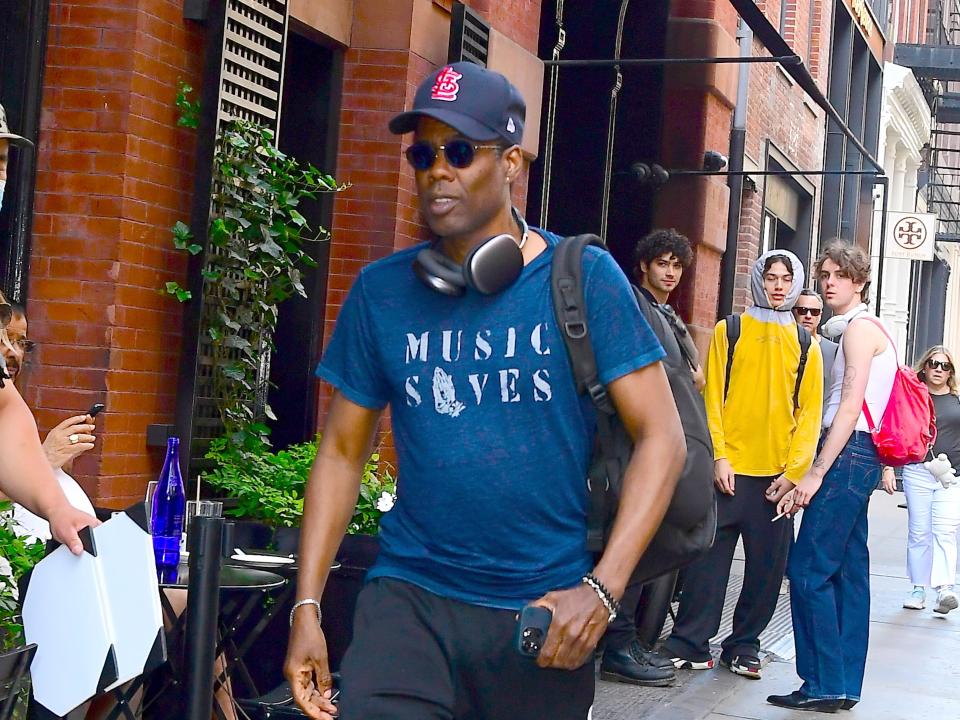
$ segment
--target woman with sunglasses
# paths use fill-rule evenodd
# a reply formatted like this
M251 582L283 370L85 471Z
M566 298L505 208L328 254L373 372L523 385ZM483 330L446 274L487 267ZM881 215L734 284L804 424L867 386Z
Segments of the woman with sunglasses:
M903 485L907 500L909 523L907 554L907 569L913 588L902 603L904 608L920 610L925 607L927 585L938 591L935 613L945 614L958 607L958 597L954 590L957 561L957 533L960 526L960 486L945 487L920 463L905 466L903 470ZM944 452L955 469L960 470L960 403L952 355L944 346L934 346L925 352L916 368L919 377L925 382L934 402L936 413L937 437L932 451L934 456ZM892 474L894 469L886 467L884 473Z

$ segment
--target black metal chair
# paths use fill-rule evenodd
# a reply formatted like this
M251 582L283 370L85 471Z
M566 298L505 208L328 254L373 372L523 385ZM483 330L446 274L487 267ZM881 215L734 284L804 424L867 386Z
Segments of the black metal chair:
M12 716L17 704L21 682L29 667L37 648L36 644L29 644L4 653L0 654L0 704L0 720L9 720Z

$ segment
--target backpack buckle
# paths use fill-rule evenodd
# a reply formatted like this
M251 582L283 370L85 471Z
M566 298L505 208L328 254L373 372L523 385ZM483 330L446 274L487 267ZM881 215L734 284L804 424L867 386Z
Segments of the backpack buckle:
M592 384L586 387L586 389L592 400L596 404L606 403L608 395L604 386L598 383L595 384Z
M587 327L585 321L569 321L564 323L564 329L567 336L573 339L581 339L585 337L587 333Z

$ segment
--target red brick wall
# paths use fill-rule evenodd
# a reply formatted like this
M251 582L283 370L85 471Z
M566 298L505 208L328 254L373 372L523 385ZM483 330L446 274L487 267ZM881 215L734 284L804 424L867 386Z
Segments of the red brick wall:
M820 169L823 163L824 121L822 111L814 105L778 65L762 63L750 65L747 115L746 155L759 167L764 167L767 141L771 142L800 169ZM756 192L745 190L742 201L737 258L737 273L734 295L734 311L741 311L751 303L749 271L759 254L763 209L762 177L757 177L758 188ZM817 14L823 4L808 0L785 0L788 4L784 38L801 57L807 56L811 5ZM825 90L829 43L829 13L824 12L824 18L815 17L813 51L824 70L823 76L816 79ZM820 178L808 177L815 187L813 228L818 227L817 209L819 204ZM780 3L768 1L765 13L775 25L779 22ZM755 38L753 55L770 55ZM801 258L806 268L809 259ZM818 239L814 236L814 247Z
M107 412L99 418L97 447L76 461L73 472L98 504L117 507L142 497L146 482L159 471L158 457L144 446L147 424L172 421L179 348L180 306L157 292L166 279L183 280L184 259L172 250L168 229L178 219L188 219L192 190L193 134L175 128L176 114L173 105L178 77L199 85L201 28L183 21L180 0L140 0L132 2L97 0L65 0L51 3L40 140L28 310L31 336L41 344L32 361L27 399L34 408L42 431L98 401L106 403Z

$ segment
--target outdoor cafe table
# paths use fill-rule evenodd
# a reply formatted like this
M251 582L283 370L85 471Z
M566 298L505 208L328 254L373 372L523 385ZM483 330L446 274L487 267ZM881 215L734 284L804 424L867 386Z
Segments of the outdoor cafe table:
M225 666L217 681L217 687L225 682L232 672L237 672L245 683L252 682L236 643L236 634L261 600L264 593L282 586L287 582L284 577L269 571L232 564L221 566L219 583L222 599L218 619L218 637L215 656L224 656ZM166 620L173 628L167 635L175 643L181 642L185 631L186 621L186 610L177 617L167 593L161 592L161 602ZM187 590L189 583L189 569L186 561L182 561L177 568L175 576L160 576L160 590ZM169 683L163 687L161 694L165 694L171 684L176 688L182 685L184 665L183 658L171 651L168 658L170 669ZM145 703L145 707L154 704L158 699L155 695ZM215 702L215 709L220 718L225 715Z

